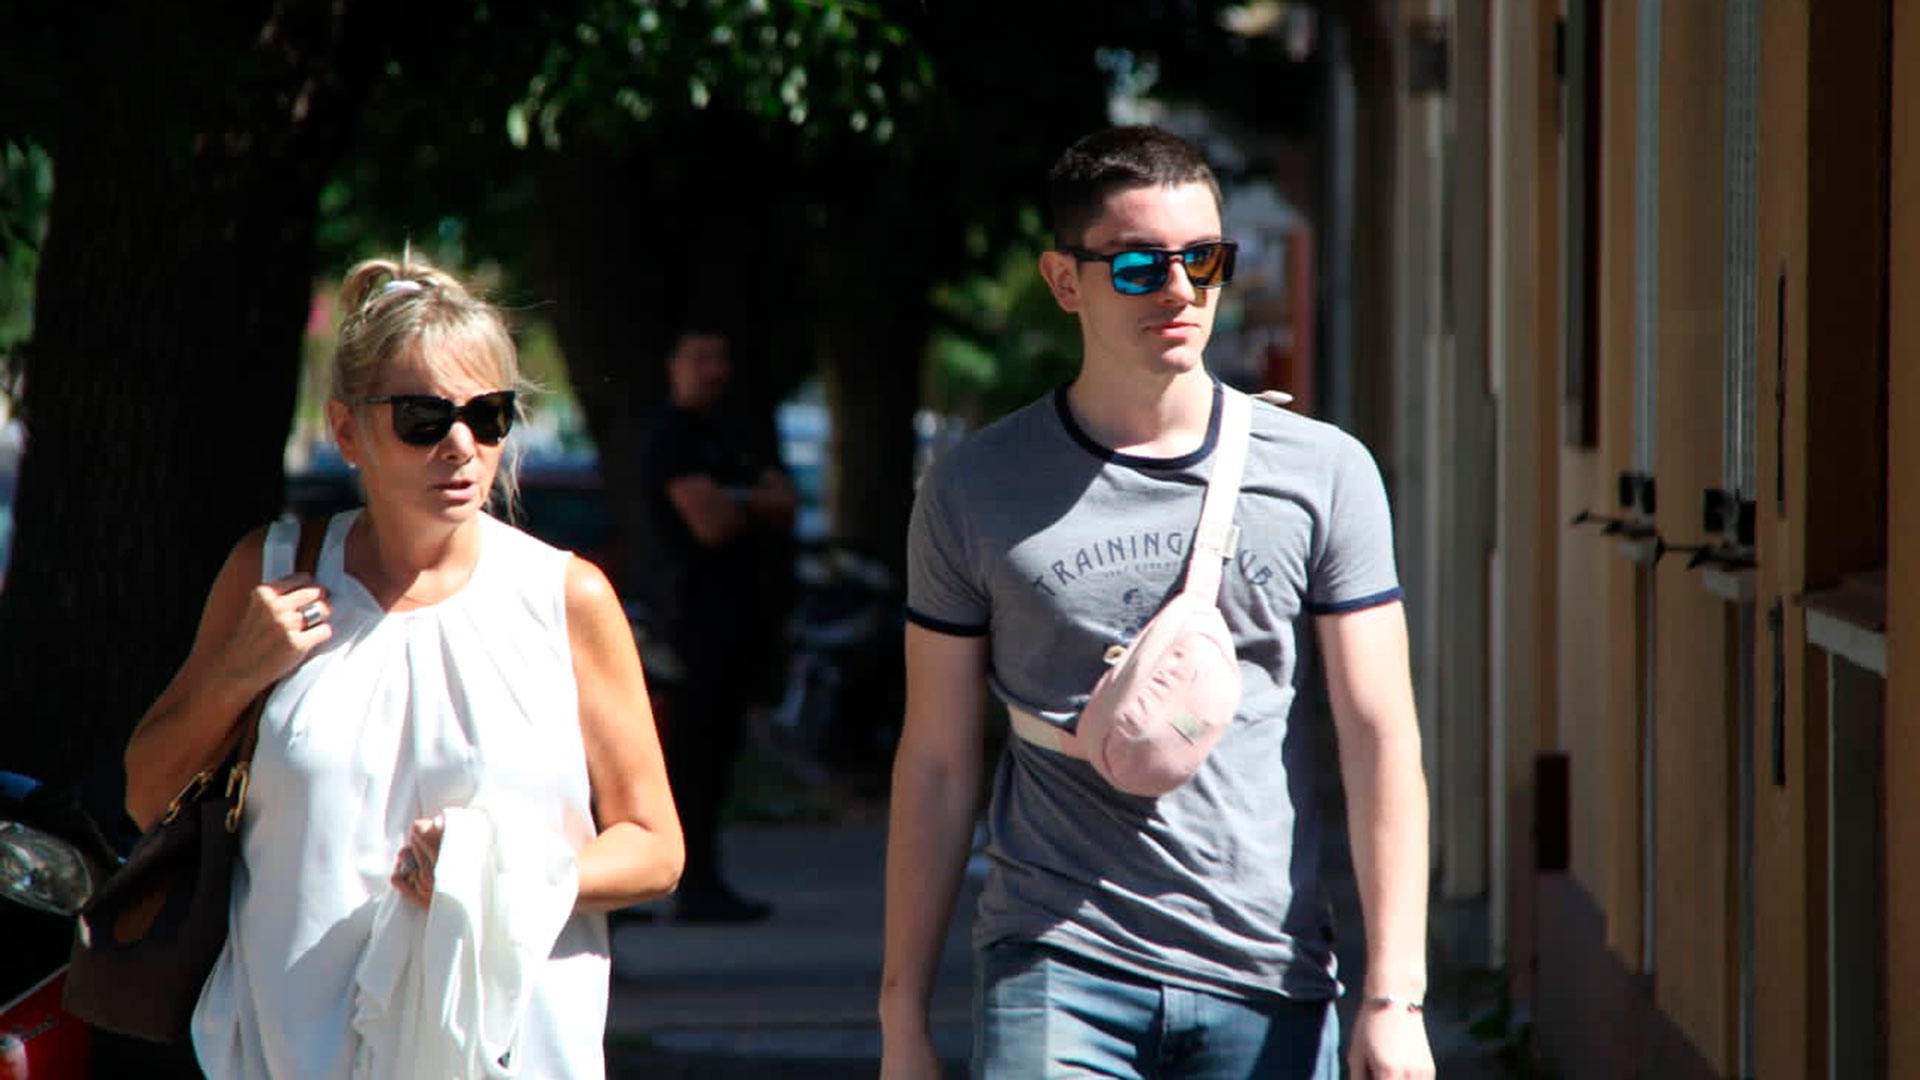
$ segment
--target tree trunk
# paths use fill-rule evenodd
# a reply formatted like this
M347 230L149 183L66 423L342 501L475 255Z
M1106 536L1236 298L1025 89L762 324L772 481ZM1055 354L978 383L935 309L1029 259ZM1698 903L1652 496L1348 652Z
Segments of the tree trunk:
M206 80L193 66L234 61L222 43L244 41L242 78L218 96L185 89L176 101L154 101L151 71L115 85L76 74L64 126L52 144L57 183L37 282L34 337L27 360L22 412L28 434L17 494L17 536L0 608L0 698L7 723L0 765L59 782L80 782L95 814L117 811L122 780L119 759L128 732L186 655L212 578L235 540L279 510L282 460L308 307L317 196L322 179L342 148L365 68L349 61L336 6L284 4L265 26L203 25L195 48L148 58L148 64L173 65L189 88Z
M904 539L913 496L916 443L912 421L920 402L924 356L933 321L931 288L959 263L941 256L959 246L954 237L961 228L928 204L926 180L904 164L877 154L862 167L845 170L864 179L862 188L830 187L827 216L831 241L815 251L821 374L833 423L827 489L834 537L880 559L898 574L904 567Z
M650 614L661 610L666 602L657 575L639 572L659 559L646 500L643 422L663 397L662 361L673 332L662 299L674 294L667 260L646 257L644 211L653 205L644 177L620 158L574 149L565 154L544 154L537 168L545 228L538 234L535 255L537 277L551 305L545 310L565 358L569 379L596 449L598 467L615 527L615 565L605 567L623 599L639 602Z
M221 8L155 13L134 7L97 14L107 39L136 38L148 48L133 67L100 58L61 71L62 112L51 140L56 184L36 287L34 337L27 357L22 412L28 434L16 498L18 528L0 608L0 768L29 772L75 792L101 825L124 840L122 749L129 731L187 653L210 582L236 539L279 509L282 462L308 307L318 190L341 149L368 70L345 46L342 5L293 1L278 5L265 22ZM189 1047L163 1047L97 1032L90 1076L198 1077ZM165 33L140 33L156 17L168 24Z
M735 363L734 404L744 413L764 417L813 365L802 322L810 296L791 268L803 259L806 220L793 187L777 179L790 146L764 137L751 123L715 112L682 126L640 133L624 148L573 147L546 156L538 167L543 224L536 256L537 273L552 304L546 310L564 354L571 382L598 452L599 468L619 531L618 566L608 568L623 596L658 612L669 603L664 558L653 523L645 457L654 414L665 398L665 359L680 331L695 326L727 332Z
M827 451L827 508L834 545L877 560L892 573L895 591L880 601L886 612L901 612L906 528L912 502L916 445L912 421L920 398L922 360L931 326L930 288L939 262L927 237L936 227L930 215L910 206L913 187L876 169L847 169L868 182L863 190L832 190L824 201L826 227L803 266L811 267L820 374L832 426ZM838 692L820 751L825 761L860 784L881 791L904 709L904 660L902 630L890 626L844 657Z
M883 561L896 574L904 570L906 525L912 505L917 445L912 422L920 399L921 363L931 325L926 300L901 297L864 311L847 313L823 327L822 381L832 421L828 507L834 538Z

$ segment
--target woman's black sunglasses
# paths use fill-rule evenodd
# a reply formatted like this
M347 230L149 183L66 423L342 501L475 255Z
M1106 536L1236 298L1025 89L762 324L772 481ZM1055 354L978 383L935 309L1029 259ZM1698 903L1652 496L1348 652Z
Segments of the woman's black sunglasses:
M362 404L389 404L392 408L392 421L395 434L405 444L420 447L434 446L447 437L455 420L466 423L477 442L492 445L500 443L511 430L515 416L515 390L504 390L474 396L463 405L456 406L450 399L433 395L405 394L363 398Z
M1158 292L1168 284L1172 260L1180 260L1188 280L1196 289L1209 289L1227 284L1233 276L1237 246L1233 241L1220 240L1200 243L1180 250L1152 249L1130 249L1111 254L1102 254L1079 248L1061 249L1079 261L1095 261L1108 263L1113 288L1124 295L1141 296Z

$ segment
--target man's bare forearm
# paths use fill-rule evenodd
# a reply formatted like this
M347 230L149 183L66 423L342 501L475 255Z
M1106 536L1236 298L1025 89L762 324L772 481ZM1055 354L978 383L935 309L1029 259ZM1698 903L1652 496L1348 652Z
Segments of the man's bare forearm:
M972 772L935 762L918 762L903 754L895 768L887 845L884 953L880 1007L882 1025L900 1030L902 1025L923 1025L935 972L970 848L979 778L977 766Z
M1410 718L1391 724L1357 723L1341 744L1342 768L1347 795L1349 827L1368 943L1368 959L1364 994L1419 998L1425 994L1429 808L1417 724Z

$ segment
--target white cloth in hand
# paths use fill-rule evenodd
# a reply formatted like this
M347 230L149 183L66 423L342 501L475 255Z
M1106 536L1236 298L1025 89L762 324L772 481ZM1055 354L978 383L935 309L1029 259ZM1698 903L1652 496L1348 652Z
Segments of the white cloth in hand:
M433 869L434 895L426 913L391 889L377 903L370 940L355 975L355 1077L369 1079L429 1077L509 1080L517 1075L516 1052L521 1023L536 979L576 901L578 885L574 848L557 834L515 824L539 818L479 799L469 807L445 810L445 834Z

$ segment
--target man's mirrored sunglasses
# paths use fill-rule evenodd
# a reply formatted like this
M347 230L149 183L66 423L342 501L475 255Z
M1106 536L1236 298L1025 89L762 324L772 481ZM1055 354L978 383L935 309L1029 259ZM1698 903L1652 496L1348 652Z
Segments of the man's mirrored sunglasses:
M434 446L447 437L456 419L466 424L477 442L490 445L501 443L513 426L515 415L515 390L503 390L474 396L462 406L436 395L406 394L363 398L362 404L391 404L393 429L398 439L409 445L423 447Z
M1179 259L1189 281L1196 289L1209 289L1226 285L1232 278L1238 246L1232 241L1220 240L1200 243L1178 250L1156 249L1130 249L1111 254L1103 254L1080 248L1064 248L1064 252L1082 262L1094 261L1108 263L1113 287L1120 294L1136 296L1152 294L1166 287L1173 259Z

